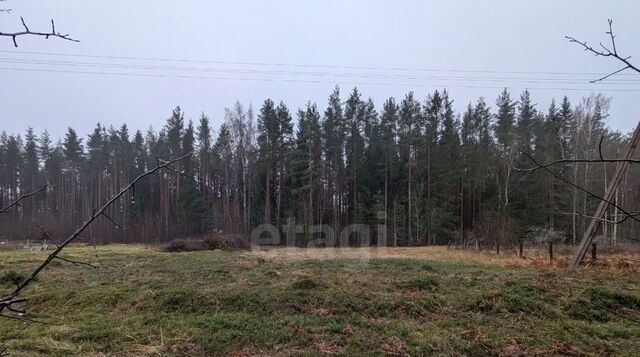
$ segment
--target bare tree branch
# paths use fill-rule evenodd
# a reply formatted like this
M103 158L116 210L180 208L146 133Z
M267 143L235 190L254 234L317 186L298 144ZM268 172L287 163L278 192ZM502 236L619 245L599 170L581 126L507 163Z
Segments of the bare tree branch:
M61 324L52 323L39 320L32 319L25 316L14 316L10 315L0 314L0 318L4 318L16 320L23 322L27 322L36 323L47 325L59 325Z
M561 164L580 163L614 163L627 162L631 163L640 164L640 160L636 159L562 159L543 164L537 164L536 166L529 168L525 168L513 167L514 170L524 172L529 172L547 168L552 166Z
M179 171L168 166L167 165L166 169L171 172L175 173L184 177L187 178L195 179L195 177ZM156 161L160 163L165 163L165 161L156 157Z
M572 43L576 43L583 47L585 51L591 52L596 56L613 57L626 65L624 67L600 78L590 81L590 83L595 83L601 81L621 72L625 70L630 69L640 73L640 69L632 64L629 60L631 56L624 57L618 54L615 41L615 37L612 27L613 20L609 19L608 21L609 29L606 33L610 36L612 50L600 43L601 50L593 48L592 46L588 45L586 41L581 41L571 36L564 36Z
M630 66L626 66L622 68L606 75L597 79L589 81L591 83L596 83L604 80L627 69L631 68Z
M40 188L32 192L25 194L22 195L12 202L10 203L6 206L0 209L0 213L4 213L12 207L17 205L20 206L20 201L21 201L28 197L36 195L41 192L47 189L47 185L45 185ZM52 189L60 185L56 185L51 187Z
M107 214L104 212L102 212L101 215L103 216L111 222L117 229L121 228L121 226Z
M640 223L640 219L639 219L634 215L630 213L615 203L600 196L571 181L566 179L550 170L547 166L543 166L538 163L531 155L520 148L516 148L537 166L541 168L559 180L574 187L590 196L605 202L616 208L621 212L626 215L622 220L623 223L628 217Z
M22 328L19 329L3 343L0 346L0 357L5 356L7 352L8 348L8 342L14 339L21 333L29 326L29 322L25 321L24 320Z
M34 225L36 225L46 237L52 241L56 246L60 246L56 239L53 238L37 221L33 220Z
M56 32L54 20L51 18L51 32L45 32L31 31L28 27L23 17L21 17L21 21L23 26L25 30L17 32L0 32L0 36L11 37L13 41L15 47L18 47L17 41L17 37L22 36L28 35L35 36L41 36L47 39L50 37L55 37L74 42L80 42L78 39L71 38L69 34L63 34L59 32Z
M622 215L623 217L622 219L616 220L610 220L603 218L598 218L594 216L583 214L579 212L564 212L559 214L568 215L574 215L579 216L590 219L597 219L603 222L616 225L619 224L623 223L631 216L636 217L640 216L640 212L635 212L628 215ZM630 238L631 240L635 240L636 239Z
M76 266L83 266L81 265L92 267L90 268L98 269L98 267L89 263L70 259L58 256L55 256L55 258L63 261L68 262Z
M25 278L21 281L11 293L4 297L0 298L0 315L5 308L10 306L18 301L18 296L33 280L37 275L55 259L66 260L58 256L67 245L77 239L83 231L91 225L93 221L129 190L139 181L145 177L167 167L171 164L182 160L192 155L192 152L172 160L160 162L156 167L141 174L109 199L103 206L98 209L94 209L92 215L78 228L68 237L58 245L56 249Z

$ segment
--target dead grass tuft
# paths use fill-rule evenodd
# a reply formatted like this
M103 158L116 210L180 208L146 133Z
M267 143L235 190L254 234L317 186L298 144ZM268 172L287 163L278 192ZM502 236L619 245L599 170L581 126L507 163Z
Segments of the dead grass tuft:
M343 349L340 346L330 341L321 340L323 341L318 341L314 343L314 346L317 351L321 354L326 355L331 355L339 353L341 353Z
M312 248L280 247L258 248L248 254L273 262L311 260L348 259L353 259L366 261L370 259L411 259L449 261L458 261L514 268L527 268L531 267L544 270L551 270L568 267L573 253L573 246L560 246L555 250L553 262L548 259L546 247L540 246L526 248L524 252L525 258L517 257L515 250L505 250L499 255L487 250L477 251L448 248L444 246L427 246L425 247L386 247L340 248ZM637 272L640 271L640 253L636 250L619 252L618 250L610 251L604 249L598 252L598 258L597 262L590 262L590 257L585 257L584 267L593 266L610 269L619 269Z
M382 350L386 356L407 356L408 354L402 351L406 346L405 342L396 336L395 336L382 343Z

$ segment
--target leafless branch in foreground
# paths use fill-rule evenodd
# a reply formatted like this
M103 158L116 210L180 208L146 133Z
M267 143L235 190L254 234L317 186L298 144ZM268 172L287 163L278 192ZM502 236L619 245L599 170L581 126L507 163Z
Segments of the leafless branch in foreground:
M27 25L23 17L20 17L21 21L25 31L13 32L0 32L0 36L11 37L13 41L15 47L18 47L17 41L17 37L22 36L29 36L27 35L36 36L41 36L47 39L50 37L55 37L74 42L80 42L78 39L71 38L69 34L64 34L57 32L55 27L55 23L53 19L51 19L51 32L45 32L31 31Z
M116 229L120 229L121 227L118 223L107 214L104 212L101 213L101 214L114 225Z
M563 159L541 164L539 164L533 167L525 168L513 167L514 171L526 172L530 172L535 171L540 169L544 169L552 166L561 164L582 163L614 163L627 162L636 164L640 164L640 160L634 159Z
M45 185L40 188L32 192L28 193L22 195L12 202L10 203L6 206L0 209L0 213L3 213L9 210L11 207L19 205L21 201L31 196L37 195L39 193L46 190L48 186L46 185ZM54 185L56 186L51 186L52 189L61 185Z
M89 218L68 237L57 245L56 249L25 278L20 282L10 294L0 298L0 317L7 317L1 313L6 309L14 309L12 305L26 301L25 297L19 297L19 295L33 280L37 275L55 259L59 259L73 263L83 265L81 262L76 262L66 258L59 257L59 255L66 246L78 238L82 232L92 224L94 220L98 217L122 196L128 191L134 187L136 183L145 177L167 167L173 163L180 161L192 155L191 152L178 158L160 163L154 168L147 171L138 176L120 191L109 199L105 204L98 209L94 209L90 218Z
M572 43L576 43L583 47L585 51L592 52L595 56L612 57L623 63L623 67L615 71L597 79L589 81L590 83L594 83L602 81L614 75L629 69L640 73L640 69L628 61L632 56L627 56L625 57L618 54L615 39L616 37L612 29L612 24L613 20L609 19L608 21L609 29L606 33L610 36L611 48L607 47L601 41L599 44L602 49L596 49L586 43L588 42L578 40L571 36L564 36Z
M537 168L541 168L550 174L557 179L573 187L574 187L590 196L607 203L616 208L625 215L618 223L622 223L630 218L640 223L640 219L635 216L634 214L630 213L615 203L602 197L571 181L566 179L559 175L549 169L548 165L546 166L542 165L535 160L532 155L526 152L520 148L517 148L519 151L535 164Z
M98 267L89 263L80 261L73 260L71 259L58 256L55 257L55 258L72 264L76 266L88 266L92 268L97 269Z
M578 212L563 212L562 215L574 215L590 219L596 219L606 223L617 225L618 224L624 223L625 220L630 216L636 217L640 216L640 212L632 212L629 216L623 215L622 214L623 218L618 220L614 220L602 218L600 218L593 216L588 215ZM628 239L640 241L636 239L632 238L628 238Z
M36 225L41 231L45 236L45 237L49 239L58 247L60 246L60 243L49 234L37 221L33 220L34 225Z

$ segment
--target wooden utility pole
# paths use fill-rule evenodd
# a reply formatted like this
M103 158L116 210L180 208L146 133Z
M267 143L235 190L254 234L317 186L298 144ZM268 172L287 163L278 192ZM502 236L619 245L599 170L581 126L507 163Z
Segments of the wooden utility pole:
M579 266L591 243L595 234L599 228L602 222L603 216L614 197L616 191L629 165L628 161L617 163L616 170L603 198L598 207L594 216L584 234L583 238L578 247L572 260L571 269L575 269ZM625 156L624 159L631 160L640 139L640 121L632 136L629 147Z

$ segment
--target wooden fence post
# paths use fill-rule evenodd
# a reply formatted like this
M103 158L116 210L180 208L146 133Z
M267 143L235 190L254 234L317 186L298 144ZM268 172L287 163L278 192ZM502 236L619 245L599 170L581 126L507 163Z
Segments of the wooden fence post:
M591 246L591 253L592 257L591 258L594 263L597 259L596 250L596 243L592 243Z
M553 243L551 240L549 243L549 260L552 261L553 261Z

